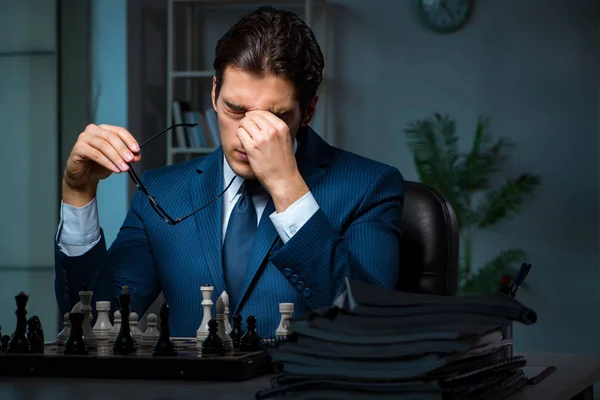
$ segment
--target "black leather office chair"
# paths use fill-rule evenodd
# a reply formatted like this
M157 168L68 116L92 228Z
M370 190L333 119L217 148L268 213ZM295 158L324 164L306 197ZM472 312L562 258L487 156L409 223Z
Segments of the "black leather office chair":
M445 295L456 295L458 285L458 255L459 243L457 219L451 204L436 190L421 183L405 181L405 201L401 226L403 237L401 247L400 274L398 285L398 290L412 292Z

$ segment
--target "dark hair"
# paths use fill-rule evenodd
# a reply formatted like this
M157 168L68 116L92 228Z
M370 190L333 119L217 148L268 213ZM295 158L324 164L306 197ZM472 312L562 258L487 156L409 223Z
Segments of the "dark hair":
M223 74L227 66L233 67L258 76L264 76L270 74L288 79L294 84L301 111L304 115L307 106L315 95L322 80L322 73L324 66L323 55L312 31L295 13L289 11L277 10L269 6L259 8L240 20L217 42L213 66L215 70L216 82L216 97L218 97L223 80Z

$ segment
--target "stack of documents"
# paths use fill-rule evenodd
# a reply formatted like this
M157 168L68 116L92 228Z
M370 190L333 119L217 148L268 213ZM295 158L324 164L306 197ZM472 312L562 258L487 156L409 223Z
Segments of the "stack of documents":
M505 357L506 346L512 346L512 340L503 339L502 329L507 323L518 322L528 325L536 322L537 314L513 298L502 294L459 296L442 296L408 293L379 288L348 278L344 293L334 302L333 306L290 321L289 326L293 334L288 341L271 350L272 360L282 366L283 373L272 380L272 387L257 393L257 399L299 396L305 398L383 399L387 398L418 399L501 399L525 385L527 381L521 369L527 362L523 357Z

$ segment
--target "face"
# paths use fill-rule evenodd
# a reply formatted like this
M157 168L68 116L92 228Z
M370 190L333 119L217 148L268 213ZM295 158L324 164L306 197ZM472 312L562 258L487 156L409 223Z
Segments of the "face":
M314 115L317 97L312 101L304 117L302 119L299 103L295 97L295 89L293 83L283 78L270 75L262 77L257 77L238 69L227 67L223 75L223 80L218 98L216 95L216 82L213 78L212 100L218 119L221 142L224 154L233 171L239 176L248 179L255 179L256 177L250 166L249 162L241 155L245 152L237 135L237 131L240 126L240 122L248 111L257 110L269 111L287 124L291 135L294 139L299 127L307 125Z

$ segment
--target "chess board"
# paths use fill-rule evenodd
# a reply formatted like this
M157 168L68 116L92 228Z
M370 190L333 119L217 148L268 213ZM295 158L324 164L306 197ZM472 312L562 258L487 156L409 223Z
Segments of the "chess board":
M139 347L135 353L130 355L113 354L112 347L107 343L102 345L97 349L89 350L89 355L64 355L62 346L53 343L45 344L44 354L24 354L0 353L0 376L26 376L80 378L191 380L204 381L239 381L271 373L272 367L268 356L265 351L253 352L235 352L225 355L202 355L195 338L172 338L177 350L177 355L170 357L153 357L151 347Z

